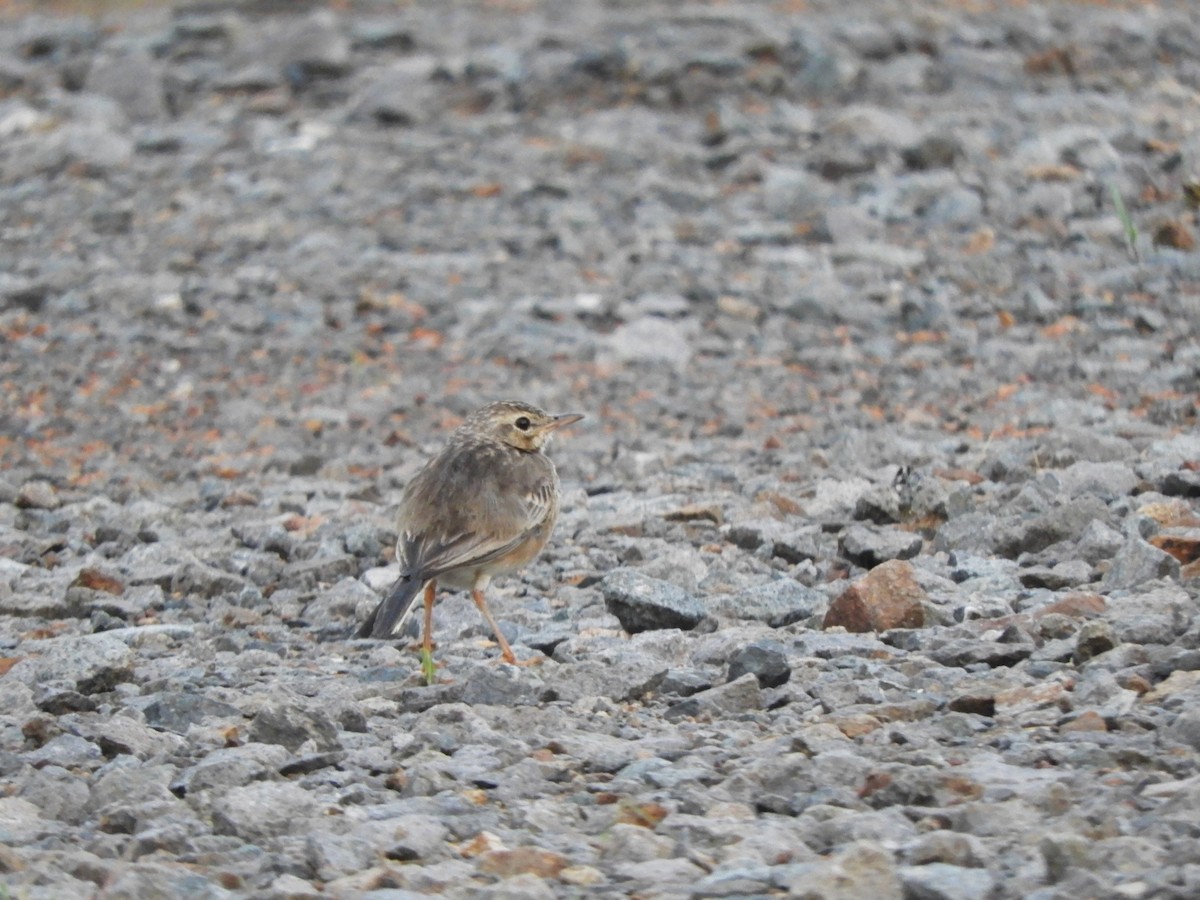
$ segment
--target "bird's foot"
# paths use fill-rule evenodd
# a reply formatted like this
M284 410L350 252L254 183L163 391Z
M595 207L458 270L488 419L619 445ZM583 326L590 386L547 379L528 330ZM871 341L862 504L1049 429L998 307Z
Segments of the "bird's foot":
M436 673L437 665L432 656L432 653L429 648L422 647L419 656L421 670L424 677L426 686L430 686L434 684Z
M545 663L546 657L541 655L527 659L517 659L513 653L508 654L503 654L499 660L510 665L523 667L538 666Z

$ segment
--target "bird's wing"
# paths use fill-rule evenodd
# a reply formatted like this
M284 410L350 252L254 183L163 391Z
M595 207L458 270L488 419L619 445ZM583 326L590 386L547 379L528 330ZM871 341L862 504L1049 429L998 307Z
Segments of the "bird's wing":
M554 509L557 487L549 480L538 483L530 490L511 498L510 502L490 510L489 514L455 523L463 527L452 532L428 530L421 531L404 529L399 549L409 571L418 572L425 578L435 578L446 571L483 565L503 557L534 536L542 528Z

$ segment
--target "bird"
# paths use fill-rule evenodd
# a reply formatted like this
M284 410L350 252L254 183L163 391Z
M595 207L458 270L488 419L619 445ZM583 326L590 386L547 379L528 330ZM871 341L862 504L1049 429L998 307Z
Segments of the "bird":
M534 560L549 539L558 513L560 487L555 465L544 452L557 430L585 418L577 413L554 415L523 401L507 400L490 403L475 411L454 431L443 448L422 467L403 489L398 513L399 529L396 551L401 570L397 582L361 626L357 636L384 639L397 635L423 588L424 606L421 660L427 683L433 683L432 613L439 585L471 592L474 603L495 634L504 662L519 664L488 606L484 594L494 576L514 572Z

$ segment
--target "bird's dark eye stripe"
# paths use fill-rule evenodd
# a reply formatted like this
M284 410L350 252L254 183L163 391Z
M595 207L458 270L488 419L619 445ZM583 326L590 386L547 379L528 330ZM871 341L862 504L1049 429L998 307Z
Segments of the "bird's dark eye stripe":
M528 417L522 416L517 418L514 424L518 429L523 431L528 430L531 425L531 421Z

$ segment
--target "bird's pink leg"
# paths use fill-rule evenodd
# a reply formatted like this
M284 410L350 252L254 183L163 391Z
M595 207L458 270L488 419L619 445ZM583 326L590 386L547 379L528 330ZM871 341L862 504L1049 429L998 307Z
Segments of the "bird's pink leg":
M514 665L536 665L543 661L539 658L523 661L516 658L507 640L500 629L487 604L482 591L475 588L472 592L472 597L477 607L491 627L501 648L501 656L506 663Z

